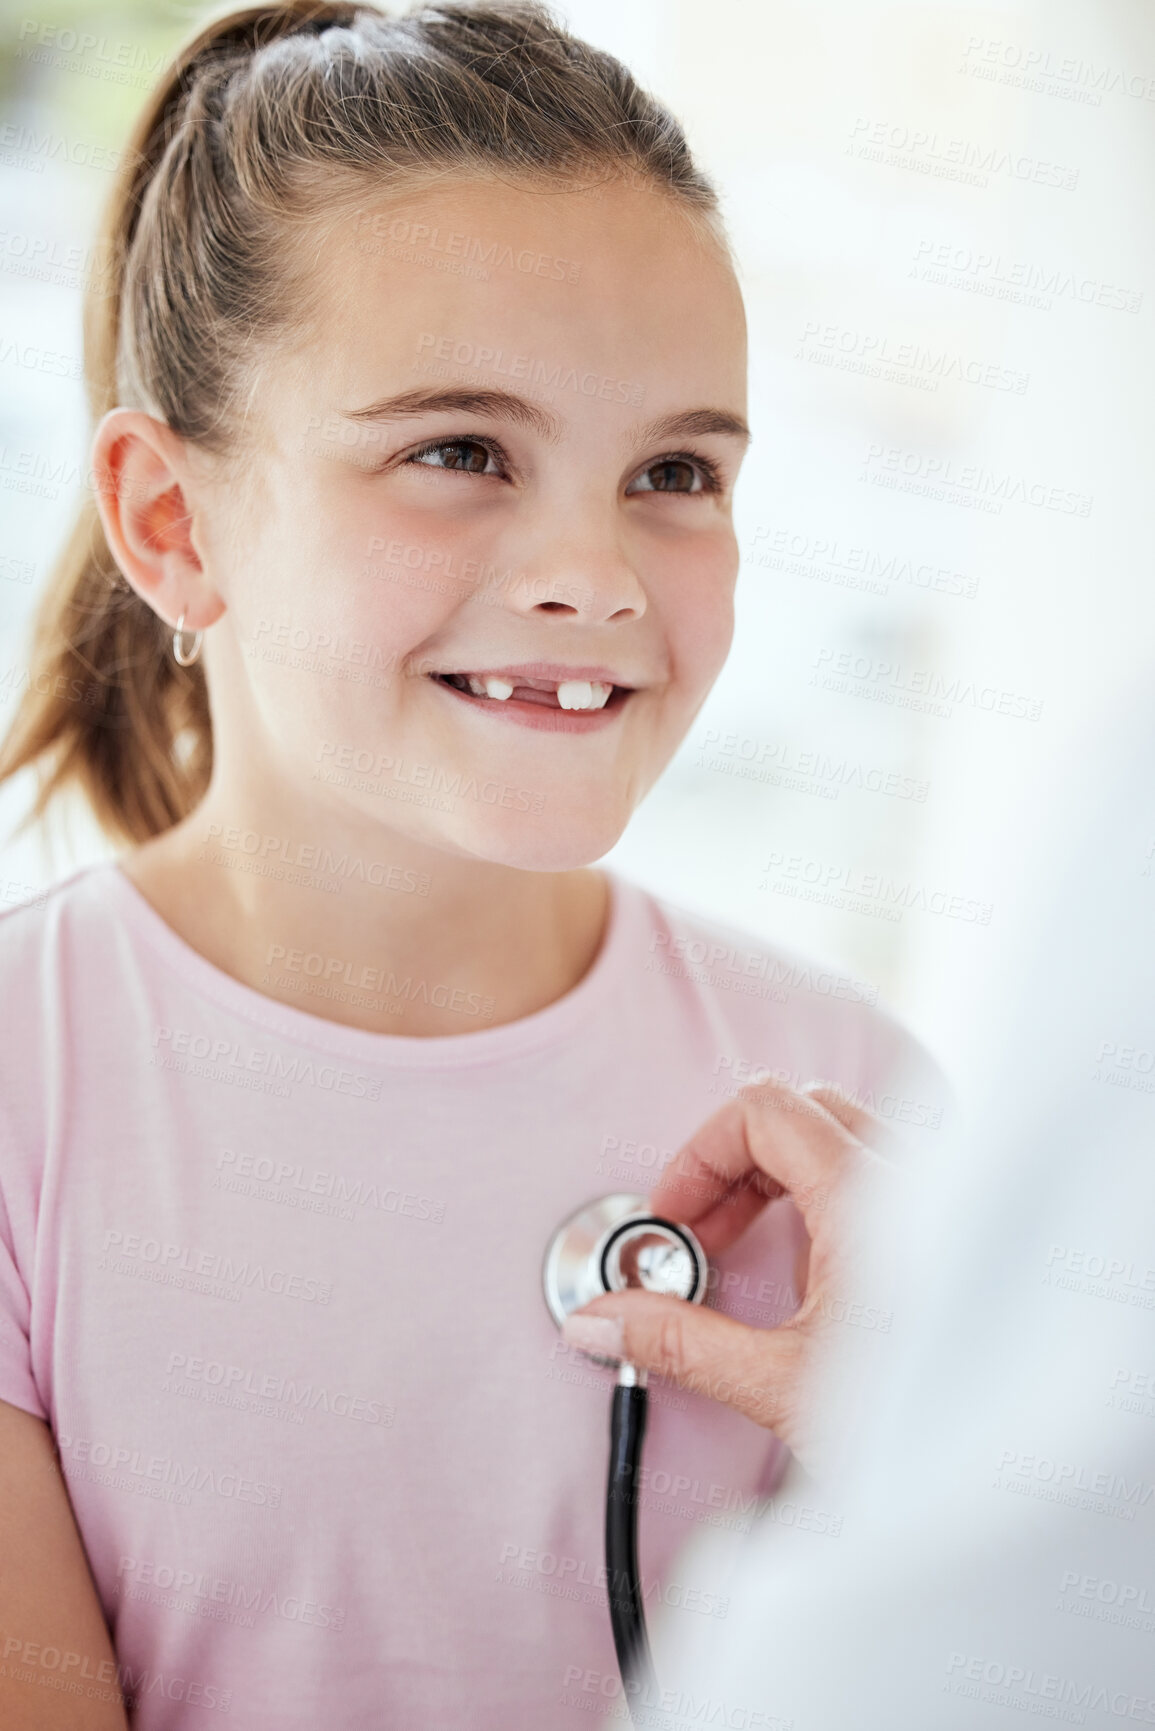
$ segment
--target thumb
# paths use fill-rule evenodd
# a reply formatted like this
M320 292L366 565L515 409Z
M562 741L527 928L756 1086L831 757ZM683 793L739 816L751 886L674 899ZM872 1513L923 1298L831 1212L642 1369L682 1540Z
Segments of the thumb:
M804 1339L788 1324L770 1330L754 1328L716 1312L673 1297L636 1290L601 1295L566 1318L562 1333L570 1345L603 1358L624 1360L670 1380L682 1388L730 1406L758 1424L788 1436L805 1348Z

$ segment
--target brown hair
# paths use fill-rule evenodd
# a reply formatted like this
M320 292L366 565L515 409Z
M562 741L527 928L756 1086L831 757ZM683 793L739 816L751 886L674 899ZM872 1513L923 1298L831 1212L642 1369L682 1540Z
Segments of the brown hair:
M87 283L83 321L87 391L94 422L117 404L141 408L207 452L232 451L255 346L302 322L304 283L290 283L282 239L288 227L333 206L335 173L388 186L458 172L492 172L532 182L631 176L676 201L721 240L717 196L692 159L681 127L614 58L571 36L537 0L439 0L400 17L330 0L287 0L232 12L201 30L178 54L138 121L104 217L96 254L107 266ZM203 668L180 668L170 653L169 629L124 580L107 546L94 501L89 497L53 574L38 616L29 684L0 753L0 781L35 763L41 776L33 818L65 787L79 788L109 835L140 842L160 833L194 809L209 784L213 744Z

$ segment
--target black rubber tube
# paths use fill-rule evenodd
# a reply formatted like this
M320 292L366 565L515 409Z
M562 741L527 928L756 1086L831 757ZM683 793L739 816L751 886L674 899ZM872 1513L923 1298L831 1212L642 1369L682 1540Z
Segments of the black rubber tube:
M645 1387L617 1385L614 1390L611 1411L609 1469L607 1487L605 1542L607 1580L611 1625L626 1700L631 1709L654 1696L654 1681L637 1555L637 1519L640 1463L648 1409L648 1396Z

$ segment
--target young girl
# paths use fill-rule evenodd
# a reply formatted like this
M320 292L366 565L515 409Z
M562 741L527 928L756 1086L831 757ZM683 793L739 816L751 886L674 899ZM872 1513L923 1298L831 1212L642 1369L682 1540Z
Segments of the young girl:
M557 1223L596 1195L646 1189L698 1127L759 1075L788 1090L823 1077L885 1115L917 1117L923 1095L899 1073L918 1056L866 987L673 908L612 872L594 869L688 731L728 653L737 558L730 503L745 442L743 308L712 193L675 123L613 59L572 38L534 4L445 0L394 20L363 7L296 1L234 13L193 40L152 98L107 221L108 274L92 282L86 316L97 491L44 605L31 680L0 770L40 765L43 800L78 789L125 851L0 919L0 973L10 1026L0 1059L0 1702L4 1724L165 1731L232 1720L250 1731L571 1727L616 1706L601 1538L612 1372L559 1337L541 1295L541 1256ZM739 1533L786 1466L785 1445L733 1399L655 1387L639 1525L645 1594L670 1649L687 1622L725 1614L724 1581L678 1574L679 1548L709 1525ZM781 1199L716 1260L712 1304L763 1329L792 1314L800 1214Z

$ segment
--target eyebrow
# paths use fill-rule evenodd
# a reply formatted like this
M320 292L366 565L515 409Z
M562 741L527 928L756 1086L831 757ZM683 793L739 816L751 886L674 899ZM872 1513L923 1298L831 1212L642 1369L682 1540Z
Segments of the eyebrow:
M488 419L502 419L534 431L552 443L560 442L563 432L562 420L528 399L513 392L462 388L434 390L413 389L357 409L341 411L345 418L362 424L443 412L472 413ZM641 443L670 438L717 434L749 443L752 436L745 419L729 411L705 407L671 413L633 429L631 437Z

